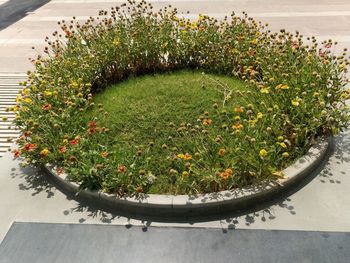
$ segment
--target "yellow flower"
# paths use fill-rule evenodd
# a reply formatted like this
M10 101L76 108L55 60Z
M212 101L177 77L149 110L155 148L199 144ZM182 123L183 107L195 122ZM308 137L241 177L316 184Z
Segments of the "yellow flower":
M68 144L68 139L64 139L63 142L64 144Z
M282 173L284 172L279 172L281 171L277 172L273 172L272 175L273 175L281 179L283 179L287 177Z
M23 89L22 93L25 95L28 95L30 92L30 90L26 88L27 89Z
M75 81L74 80L71 84L73 88L78 88L79 86L79 84Z
M112 45L119 46L120 44L120 43L119 39L114 39L112 43L114 44Z
M259 91L264 94L268 94L269 92L269 88L268 87L264 87Z
M279 145L283 148L287 148L287 145L283 142L279 143Z
M265 157L269 154L268 153L265 149L261 149L259 152L259 154L261 157Z
M174 21L178 21L177 22L181 20L176 16L174 15L170 18Z
M44 91L44 95L47 96L52 96L53 93L50 91Z
M259 112L258 111L257 118L258 119L262 119L263 117L263 113Z
M281 142L284 140L284 137L282 136L278 136L277 139L280 143Z
M167 144L163 144L162 147L162 149L166 150L167 148L168 150L168 145Z
M282 155L284 158L288 158L289 157L289 153L287 152L283 152Z
M205 15L201 14L199 14L198 19L200 21L205 19L207 17Z
M40 152L40 155L42 158L47 156L49 154L49 150L46 148L44 149Z
M178 154L177 157L181 159L183 159L184 158L184 154Z
M257 39L254 39L249 42L253 45L256 45L258 41Z
M16 99L16 103L18 103L22 101L22 96L21 95L17 95Z
M15 106L10 109L12 110L10 111L17 112L19 108L16 106Z
M301 105L300 104L298 99L295 99L291 101L292 105L297 107L297 106Z
M289 89L289 86L285 84L280 84L276 86L275 89L280 90L284 90Z
M192 22L190 26L192 30L193 29L197 29L197 27L198 27L196 22Z
M189 176L189 173L187 171L183 171L182 173L182 177L185 178Z
M32 99L30 98L25 98L24 101L25 102L29 104L33 103L32 102Z
M248 120L249 123L251 127L254 127L257 122L257 119L250 119L252 120Z
M178 154L177 157L184 160L188 160L192 159L192 155L188 153L184 154Z

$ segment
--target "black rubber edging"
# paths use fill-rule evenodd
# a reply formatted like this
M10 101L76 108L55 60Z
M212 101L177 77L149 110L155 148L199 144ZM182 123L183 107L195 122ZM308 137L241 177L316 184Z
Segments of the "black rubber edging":
M200 220L204 218L220 218L220 215L229 214L238 214L244 211L251 210L259 205L270 202L292 191L299 185L324 161L331 149L333 144L333 136L321 137L309 150L304 156L300 158L292 165L281 171L287 176L283 179L280 179L276 182L270 182L258 185L230 191L225 191L194 196L182 195L162 195L144 194L138 197L125 197L121 198L114 195L108 194L98 191L80 190L78 184L69 181L65 179L67 175L57 175L52 167L48 165L41 167L50 180L56 187L67 195L77 200L85 205L120 215L139 219L150 218L154 221L172 222L187 221L190 219L193 221Z

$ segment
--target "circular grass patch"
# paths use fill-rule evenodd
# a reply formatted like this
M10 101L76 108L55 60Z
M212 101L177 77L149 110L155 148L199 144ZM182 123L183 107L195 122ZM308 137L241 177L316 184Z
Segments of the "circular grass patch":
M169 7L157 12L147 3L130 1L128 5L112 8L110 14L101 10L99 20L91 18L84 24L74 21L61 23L62 33L54 33L45 50L46 56L40 56L34 61L36 68L34 72L29 72L26 87L17 99L18 105L11 110L17 111L16 124L24 132L18 141L19 148L14 150L15 157L23 156L30 165L41 166L49 163L58 166L58 172L66 172L71 180L79 184L82 189L98 189L123 196L141 193L159 193L192 194L234 189L284 177L280 170L305 153L319 136L337 133L348 125L349 117L345 101L349 96L349 91L345 90L348 61L345 54L336 58L331 52L332 40L319 45L314 40L311 45L305 44L298 32L294 35L282 29L280 33L272 33L263 25L246 16L233 16L220 22L203 14L193 21L179 17L176 10ZM113 88L112 84L119 83L129 79Z

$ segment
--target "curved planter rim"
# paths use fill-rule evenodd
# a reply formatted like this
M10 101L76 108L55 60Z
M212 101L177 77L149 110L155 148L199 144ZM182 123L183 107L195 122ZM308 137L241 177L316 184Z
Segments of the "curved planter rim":
M78 196L80 200L89 205L118 214L141 218L144 217L151 217L159 221L170 221L178 219L199 218L204 218L227 213L238 213L252 208L258 205L272 200L292 190L310 175L327 156L333 142L333 136L327 137L320 137L317 141L308 151L305 155L298 159L293 164L282 171L285 177L274 182L268 182L253 186L243 188L212 193L202 194L194 196L184 195L168 195L142 194L138 197L120 197L99 191L80 190L78 184L68 181L65 174L58 175L53 166L47 165L42 167L50 179L59 189L67 194Z

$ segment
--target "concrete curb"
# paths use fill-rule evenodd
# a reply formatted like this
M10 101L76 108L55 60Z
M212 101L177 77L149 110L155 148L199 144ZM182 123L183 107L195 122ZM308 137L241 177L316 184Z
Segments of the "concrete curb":
M282 171L287 176L283 179L280 179L276 182L270 182L237 190L198 195L197 196L179 195L162 195L144 194L138 198L132 197L127 197L121 198L114 195L104 193L99 191L79 190L79 185L66 179L67 175L57 175L52 166L47 165L42 167L44 171L49 178L62 192L75 197L89 206L97 207L97 208L118 214L125 215L137 218L148 217L161 221L169 221L178 219L199 218L205 218L230 213L240 213L243 211L249 210L264 203L269 202L291 191L295 188L311 174L322 162L327 156L333 142L333 136L328 137L321 137L314 146L311 147L307 153L293 164Z

